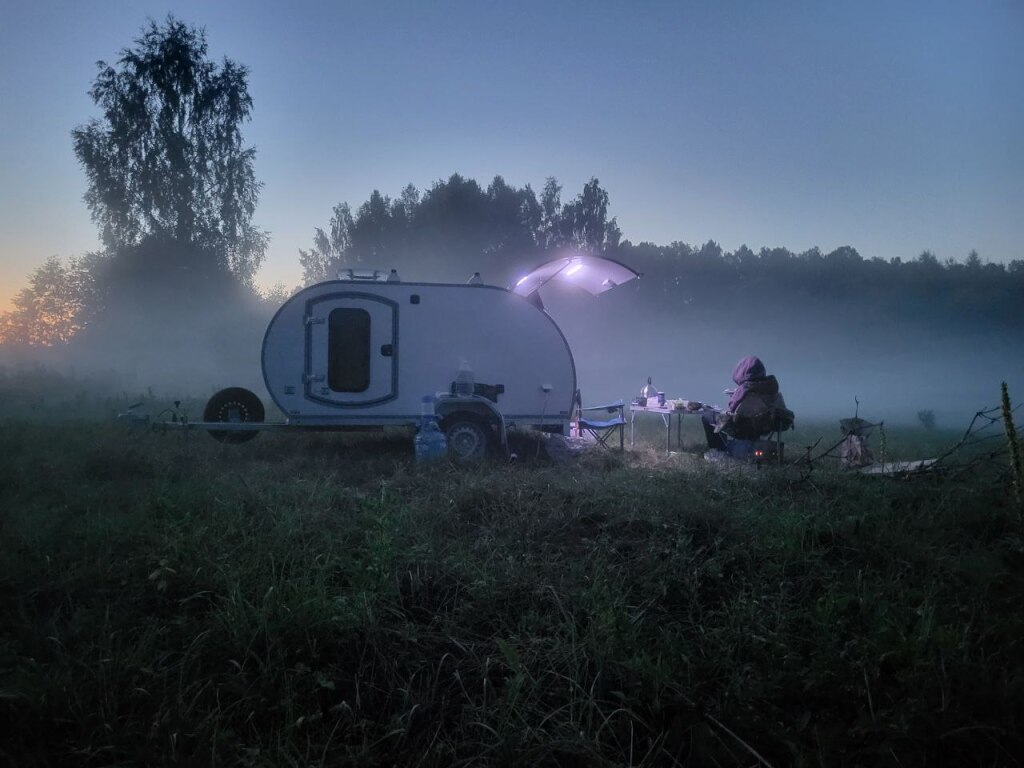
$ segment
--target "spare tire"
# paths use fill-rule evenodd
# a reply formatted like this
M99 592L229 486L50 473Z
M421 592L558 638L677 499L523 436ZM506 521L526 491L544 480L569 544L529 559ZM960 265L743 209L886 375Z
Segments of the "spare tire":
M210 398L204 410L203 418L205 422L239 423L262 423L265 419L265 410L260 398L249 390L239 387L231 387L219 391ZM257 431L227 431L210 429L209 434L219 441L227 443L242 443L257 437Z

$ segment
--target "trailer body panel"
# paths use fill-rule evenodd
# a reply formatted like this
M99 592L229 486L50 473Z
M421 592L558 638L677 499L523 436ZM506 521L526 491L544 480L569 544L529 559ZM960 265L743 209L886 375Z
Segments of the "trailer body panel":
M267 391L292 424L412 424L419 420L423 395L450 394L461 365L470 367L477 385L485 385L505 424L564 427L569 421L576 384L575 366L567 340L549 315L525 298L493 286L337 280L317 284L300 291L283 304L267 328L261 353Z

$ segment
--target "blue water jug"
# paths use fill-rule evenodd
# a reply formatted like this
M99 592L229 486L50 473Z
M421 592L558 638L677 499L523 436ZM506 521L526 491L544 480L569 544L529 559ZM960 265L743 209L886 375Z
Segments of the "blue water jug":
M439 460L447 457L447 440L445 435L440 429L434 406L434 397L425 395L422 402L421 417L417 432L414 438L415 455L417 463L425 463Z

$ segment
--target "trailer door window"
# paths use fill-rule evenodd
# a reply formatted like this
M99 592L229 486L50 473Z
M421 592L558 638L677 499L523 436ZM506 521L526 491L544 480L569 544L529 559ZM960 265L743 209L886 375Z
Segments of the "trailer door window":
M370 382L370 315L365 309L339 308L330 312L328 323L328 384L331 390L338 392L362 392L368 389Z

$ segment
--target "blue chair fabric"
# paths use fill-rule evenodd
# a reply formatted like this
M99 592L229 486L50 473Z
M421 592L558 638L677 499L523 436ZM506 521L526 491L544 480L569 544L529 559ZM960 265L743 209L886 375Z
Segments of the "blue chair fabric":
M619 451L624 450L624 429L626 422L624 415L624 402L620 400L606 404L594 406L582 407L579 403L577 394L577 411L576 428L577 436L581 437L586 434L592 436L598 444L607 449L611 447L610 442L618 432L619 442ZM603 412L607 418L596 418L587 414L597 415Z

